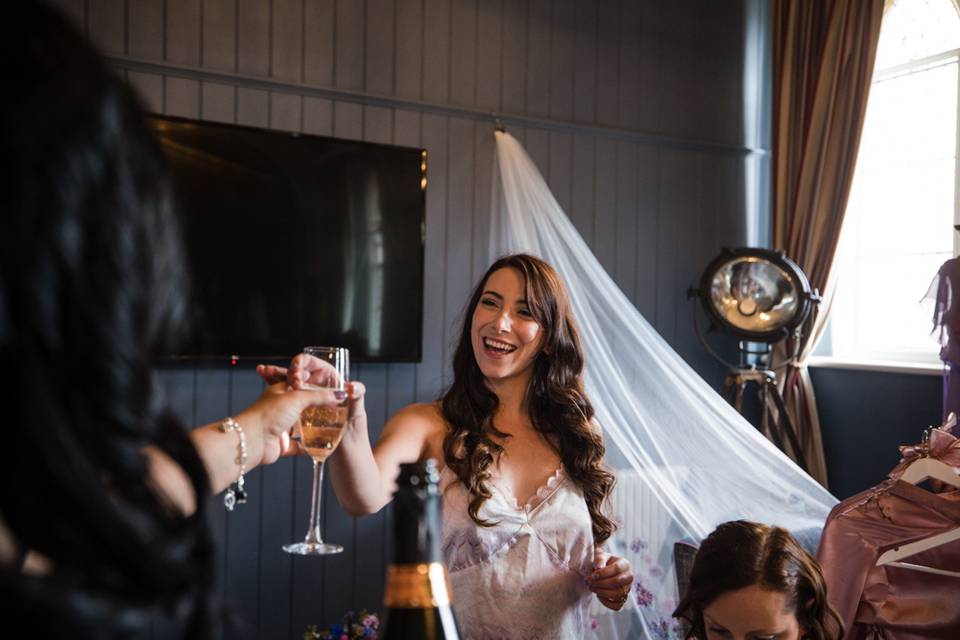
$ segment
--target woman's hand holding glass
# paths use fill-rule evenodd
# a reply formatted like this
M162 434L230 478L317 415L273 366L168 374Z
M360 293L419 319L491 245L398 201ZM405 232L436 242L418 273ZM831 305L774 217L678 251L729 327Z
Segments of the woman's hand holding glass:
M299 353L292 359L289 367L282 367L274 365L259 365L256 370L263 380L272 388L279 384L278 390L284 388L294 390L331 386L331 382L336 379L336 371L329 362L307 353ZM348 407L348 421L345 430L349 430L363 427L364 434L367 421L364 402L365 386L360 381L351 381L346 386L346 396L349 400ZM296 443L292 447L296 449Z

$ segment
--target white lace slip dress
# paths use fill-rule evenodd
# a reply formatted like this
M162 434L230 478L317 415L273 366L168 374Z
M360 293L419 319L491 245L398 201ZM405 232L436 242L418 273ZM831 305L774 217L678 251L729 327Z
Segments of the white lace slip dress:
M491 497L481 506L480 518L495 523L491 528L478 526L468 515L469 493L450 468L444 468L440 482L443 498L443 554L450 574L454 608L464 640L563 640L584 638L590 629L589 609L592 596L585 581L593 569L593 546L592 523L582 492L566 475L561 467L523 508L510 493L490 481Z

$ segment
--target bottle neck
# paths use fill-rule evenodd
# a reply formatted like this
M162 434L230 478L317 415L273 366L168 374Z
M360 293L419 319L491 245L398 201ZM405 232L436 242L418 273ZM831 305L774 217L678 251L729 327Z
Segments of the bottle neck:
M440 504L437 486L432 484L422 487L405 487L397 492L394 507L394 565L442 563L440 512Z

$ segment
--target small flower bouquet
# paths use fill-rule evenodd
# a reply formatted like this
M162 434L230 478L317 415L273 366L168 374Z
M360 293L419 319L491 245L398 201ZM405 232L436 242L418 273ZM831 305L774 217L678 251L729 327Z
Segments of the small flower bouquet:
M303 636L303 640L356 640L376 638L380 622L378 617L375 613L371 613L362 608L359 612L348 611L343 617L340 623L334 625L327 629L321 629L314 625L308 626Z

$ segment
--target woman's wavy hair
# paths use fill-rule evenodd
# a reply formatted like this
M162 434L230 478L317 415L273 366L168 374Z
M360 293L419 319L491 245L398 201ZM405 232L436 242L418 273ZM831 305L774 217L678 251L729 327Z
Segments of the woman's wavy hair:
M513 268L524 277L527 304L533 317L543 330L542 348L535 360L525 402L533 426L557 447L565 472L582 490L590 513L595 541L598 545L609 538L615 528L614 522L603 513L604 503L612 491L615 478L602 463L605 450L600 433L591 421L594 411L583 390L582 375L584 357L565 287L555 270L544 261L530 255L519 254L502 257L492 264L476 286L465 310L463 326L453 362L454 381L442 398L442 413L450 428L443 445L446 465L452 469L470 492L469 516L481 526L490 526L478 515L482 504L492 496L488 483L491 476L490 466L504 451L490 436L507 437L492 422L499 400L488 386L475 358L471 336L473 315L490 276L500 269Z
M695 557L686 593L673 613L674 617L685 619L691 625L686 638L707 638L702 611L718 597L726 593L753 586L785 594L789 608L796 615L804 640L841 640L844 634L844 626L839 614L828 604L826 584L819 564L786 529L742 520L721 524L704 540Z
M5 6L8 27L0 43L3 74L16 97L0 102L0 148L9 168L0 173L0 348L6 372L2 393L5 459L0 466L0 514L17 542L49 558L53 568L46 576L24 576L16 566L0 568L0 592L6 604L8 628L28 629L32 636L51 637L65 632L85 638L145 637L160 618L181 637L214 638L222 616L214 602L214 553L204 510L210 483L183 425L160 402L152 362L179 333L184 316L186 279L164 162L132 92L68 21L42 3L30 1ZM197 496L197 513L185 519L152 485L143 447L158 446L187 472Z

